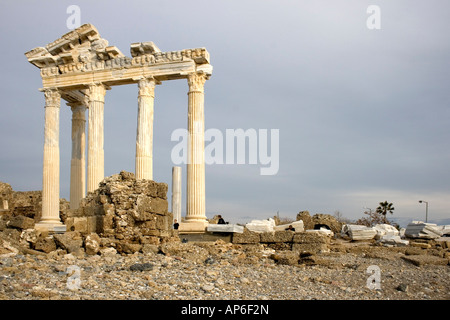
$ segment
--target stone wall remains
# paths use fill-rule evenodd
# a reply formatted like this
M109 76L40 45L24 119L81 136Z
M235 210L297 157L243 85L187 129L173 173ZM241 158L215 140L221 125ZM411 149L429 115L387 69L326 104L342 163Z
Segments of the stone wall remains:
M65 222L68 231L78 232L84 235L95 233L99 235L103 246L115 248L119 252L134 252L142 250L144 245L158 245L162 242L177 236L172 229L173 219L172 213L168 211L167 191L169 186L165 183L158 183L152 180L136 179L133 173L122 171L121 173L106 178L100 183L98 188L81 201L80 206L77 210L69 210Z

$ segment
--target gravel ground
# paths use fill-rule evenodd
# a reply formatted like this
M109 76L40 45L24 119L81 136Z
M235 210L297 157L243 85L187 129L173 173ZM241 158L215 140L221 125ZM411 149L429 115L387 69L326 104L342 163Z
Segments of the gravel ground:
M62 300L96 300L100 299L115 300L297 300L303 299L310 300L400 300L415 299L450 300L450 266L429 264L418 266L404 259L406 250L384 247L334 251L314 256L315 263L280 264L273 256L285 253L261 247L247 251L245 247L221 243L212 243L199 246L184 243L187 254L138 253L125 256L108 252L93 256L85 255L78 257L60 250L46 255L18 254L14 256L0 258L0 300L37 300L41 299ZM379 270L380 288L368 288L368 279L376 277L374 273L368 271L369 266L377 266Z

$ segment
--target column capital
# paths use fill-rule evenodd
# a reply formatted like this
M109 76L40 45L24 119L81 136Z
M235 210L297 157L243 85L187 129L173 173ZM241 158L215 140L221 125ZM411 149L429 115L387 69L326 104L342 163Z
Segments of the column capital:
M138 85L139 91L138 95L141 96L149 96L154 97L154 92L155 86L157 83L157 81L152 77L150 78L145 78L138 81Z
M52 89L43 89L42 92L44 92L45 98L45 107L53 107L60 108L61 98L61 94L58 89L54 88L50 88Z
M204 85L208 77L205 73L201 72L196 72L192 73L189 73L187 77L189 88L189 92L204 92Z
M101 83L91 83L93 84L89 84L88 92L88 96L89 102L97 101L104 102L104 98L106 93L106 90L110 88Z

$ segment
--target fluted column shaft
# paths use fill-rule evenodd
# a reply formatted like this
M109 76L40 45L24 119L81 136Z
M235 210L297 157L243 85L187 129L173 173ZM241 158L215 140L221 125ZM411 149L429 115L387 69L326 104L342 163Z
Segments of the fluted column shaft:
M138 119L137 123L136 146L135 173L137 179L153 179L153 128L154 106L154 99L155 79L144 79L139 81L138 86L139 90L138 99Z
M37 229L41 228L51 230L53 225L62 225L59 214L60 175L60 162L59 139L59 120L61 96L57 89L49 89L44 91L45 97L45 118L44 141L43 164L43 177L42 200L42 215L40 220L36 227Z
M182 201L181 192L181 167L175 166L172 169L172 208L173 218L178 220L176 221L181 222L181 205Z
M87 191L91 192L98 188L99 184L104 179L104 100L106 92L105 85L100 84L89 85L89 106L88 129L88 160Z
M206 221L205 202L205 174L204 151L204 84L206 80L206 76L202 73L193 73L188 75L189 92L188 93L188 131L189 135L188 142L187 184L187 200L186 221Z
M85 125L86 121L85 116L86 106L82 104L71 104L72 114L72 150L71 165L70 188L70 209L77 209L79 206L80 200L85 197L86 185L86 181L85 174L86 176L85 153L86 142L85 131Z

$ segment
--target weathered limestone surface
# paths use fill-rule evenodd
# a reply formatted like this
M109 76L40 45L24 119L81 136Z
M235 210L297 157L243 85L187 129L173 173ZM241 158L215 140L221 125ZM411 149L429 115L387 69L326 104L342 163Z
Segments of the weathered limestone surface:
M86 121L85 117L86 109L85 105L78 103L71 104L72 114L72 153L71 166L70 189L70 203L71 209L78 209L80 200L85 197L86 191L86 157L85 153L86 141L85 133Z
M338 233L341 231L342 225L334 216L327 214L321 214L317 213L312 216L311 217L308 211L301 211L296 215L296 220L302 220L304 225L304 230L315 229L320 229L320 227L325 227L329 229L334 233Z
M35 227L43 230L54 231L56 227L63 227L59 214L59 177L60 171L59 144L59 120L61 93L57 90L49 89L44 91L45 97L45 118L44 141L43 170L42 208L42 215L40 220Z
M181 215L182 197L181 192L182 184L181 167L175 165L172 169L172 204L171 210L172 208L173 218L175 219L179 222L181 222Z
M136 179L133 173L122 171L121 173L104 179L100 184L99 188L82 200L81 204L79 209L70 211L66 220L67 229L86 235L93 233L99 234L102 239L102 246L114 248L120 252L131 252L140 251L146 243L157 245L173 236L172 224L173 218L172 213L168 212L167 191L167 184L144 179Z
M189 134L188 141L187 185L187 196L186 201L187 205L186 212L186 222L191 222L204 223L206 228L207 222L205 208L205 172L204 149L204 84L207 78L206 74L202 73L189 73L188 78L189 91L188 94L188 130Z
M253 220L245 225L247 229L253 232L259 232L257 233L266 232L272 232L274 231L275 223L274 219L270 218L269 219L263 220Z
M407 225L405 232L405 236L409 238L414 238L433 239L438 238L442 235L442 231L443 229L439 227L435 224L429 223L425 223L421 221L413 221Z
M260 243L260 234L255 232L250 231L248 228L244 228L244 229L243 233L237 233L233 234L232 242L236 244L253 244Z
M354 225L348 224L343 226L342 230L342 234L346 234L353 240L368 240L372 239L377 235L377 231L376 229L372 227L368 227L360 225Z
M87 179L87 191L91 192L98 188L98 184L103 180L104 176L104 102L106 91L105 85L99 84L94 84L89 86L89 106L88 129L88 163L87 168L88 172Z
M328 250L328 246L330 243L330 239L328 236L317 233L311 233L306 232L302 233L295 233L293 240L293 244L292 249L294 251L306 252L311 253L316 253Z
M237 225L233 224L209 224L206 230L209 232L222 232L239 233L243 233L244 231L244 227L242 226Z
M274 230L277 231L283 231L290 226L292 226L295 230L295 232L303 232L304 230L304 224L302 220L298 221L295 221L291 223L287 224L279 225L274 226Z
M321 252L325 252L329 250L329 246L331 242L331 238L325 234L306 232L281 231L263 232L254 232L244 227L244 233L233 233L232 243L236 244L241 244L245 245L254 244L263 244L275 249L282 250L290 250L302 253L307 252L313 254Z
M42 214L42 191L14 191L11 186L7 183L0 182L0 204L6 204L7 208L2 208L0 205L0 217L4 218L5 223L9 221L14 217L22 216L33 219L35 223L39 222ZM69 208L69 203L64 199L59 199L59 213L63 221Z
M136 160L135 164L136 170L135 169L137 179L153 179L153 129L154 107L154 101L155 79L141 79L138 84L139 91L138 98L138 117L136 141Z

